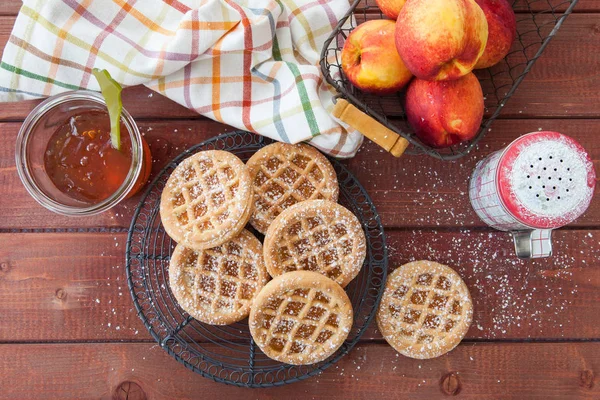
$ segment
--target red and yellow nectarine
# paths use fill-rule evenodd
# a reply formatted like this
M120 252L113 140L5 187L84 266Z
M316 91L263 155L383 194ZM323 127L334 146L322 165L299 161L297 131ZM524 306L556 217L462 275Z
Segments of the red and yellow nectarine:
M490 67L496 64L506 56L509 51L516 36L516 21L515 14L511 6L507 0L475 0L482 9L486 17L488 24L488 41L482 56L480 57L475 66L476 69Z
M418 138L425 144L438 148L447 147L473 138L478 133L484 112L484 102L482 90L479 81L472 72L458 79L449 81L427 81L420 79L414 79L408 87L406 95L405 109L408 121L413 128Z
M376 0L376 2L381 11L388 17L392 19L396 20L398 16L401 9L405 3L406 0Z
M456 79L469 73L473 68L484 51L488 36L487 22L484 13L474 0L407 0L401 10L396 23L396 47L402 59L408 68L416 77L427 80L439 80Z
M366 92L381 94L397 92L411 80L412 76L395 49L394 38L395 22L390 20L371 20L360 25L350 33L345 43L341 57L343 71L353 85Z

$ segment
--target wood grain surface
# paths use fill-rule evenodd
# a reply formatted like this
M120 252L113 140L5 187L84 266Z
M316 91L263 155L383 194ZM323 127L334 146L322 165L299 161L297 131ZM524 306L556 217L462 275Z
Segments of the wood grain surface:
M386 344L361 344L336 365L311 379L277 388L254 390L228 386L205 379L177 364L156 344L113 343L57 344L12 344L0 346L0 368L3 372L3 397L9 399L39 398L44 399L127 399L118 395L123 387L135 389L130 399L195 399L199 398L230 399L318 399L329 398L352 399L444 399L454 395L461 399L493 400L498 399L599 399L600 392L597 372L600 368L600 343L473 343L465 342L448 355L428 361L414 360L399 356Z
M508 234L496 231L422 230L387 230L390 271L399 265L418 259L432 259L451 266L461 274L469 287L474 303L474 321L466 338L482 340L541 340L592 339L600 337L600 260L600 231L558 230L554 236L555 254L552 258L525 262L514 258L512 242ZM95 233L42 233L0 234L0 315L4 316L0 329L0 342L151 340L150 335L136 315L126 282L124 252L126 233L99 232ZM377 340L382 338L373 323L365 336L365 340Z
M423 156L404 156L398 159L388 154L372 143L366 143L355 158L344 162L364 186L376 205L385 227L480 227L485 226L472 210L468 198L468 179L476 163L491 152L503 147L522 134L541 129L558 131L576 138L590 153L598 169L600 156L598 121L590 119L537 119L533 120L498 120L493 126L478 148L469 156L454 162L446 162ZM0 123L0 181L7 196L0 196L0 208L5 218L0 219L0 230L21 229L79 227L128 227L141 194L100 215L83 218L64 217L50 212L38 205L26 191L15 171L14 146L20 123ZM158 121L139 121L140 128L150 146L153 157L153 177L163 168L165 164L190 146L221 133L232 132L232 128L206 119L198 120ZM573 226L584 227L600 226L600 197L595 197L590 208Z

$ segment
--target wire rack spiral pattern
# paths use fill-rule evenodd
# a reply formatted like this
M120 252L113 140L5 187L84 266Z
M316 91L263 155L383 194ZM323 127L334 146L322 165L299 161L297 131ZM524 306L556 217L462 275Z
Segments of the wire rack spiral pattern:
M478 142L488 131L492 123L498 116L505 105L562 24L565 19L572 11L578 0L514 0L512 5L516 15L517 27L517 36L509 54L499 64L487 69L474 71L481 84L484 95L485 115L476 137L470 141L444 149L435 149L420 142L414 135L411 127L407 124L403 108L404 91L388 96L376 96L367 94L352 86L343 73L341 67L341 53L347 36L359 24L368 20L386 18L380 11L375 0L355 0L350 10L340 21L337 27L325 42L321 56L321 69L325 78L337 91L339 96L347 99L364 112L407 139L412 145L406 153L419 154L427 154L436 158L449 160L460 158L472 150Z
M200 150L218 149L232 152L245 161L256 151L271 141L255 134L238 131L211 139L191 148L176 158L164 168L148 189L135 212L129 231L126 254L126 269L129 288L138 314L153 337L163 349L188 368L215 381L246 387L266 387L287 384L318 374L341 358L357 343L372 319L380 300L387 273L387 255L384 232L378 215L367 193L353 175L338 161L331 159L340 184L340 203L350 209L361 221L367 240L368 254L360 274L346 289L354 308L354 325L347 339L339 350L323 362L309 366L294 366L280 363L269 359L260 351L251 338L246 320L227 326L213 326L201 323L192 318L179 307L168 286L168 266L170 257L175 245L165 232L160 221L159 211L160 195L169 176L179 162Z

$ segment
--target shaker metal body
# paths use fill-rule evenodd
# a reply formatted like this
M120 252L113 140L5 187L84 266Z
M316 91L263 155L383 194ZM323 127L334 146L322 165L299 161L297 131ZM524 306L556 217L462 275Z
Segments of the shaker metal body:
M551 231L573 221L587 209L593 196L595 185L595 173L592 161L587 153L574 139L556 132L540 131L523 135L503 149L493 153L478 163L471 177L469 185L469 197L474 210L485 223L494 228L512 233L517 256L521 258L549 257L552 252Z

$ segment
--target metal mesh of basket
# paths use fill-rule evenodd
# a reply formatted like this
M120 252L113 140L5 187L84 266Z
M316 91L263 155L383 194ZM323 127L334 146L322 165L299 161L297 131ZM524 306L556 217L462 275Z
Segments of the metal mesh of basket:
M251 338L246 320L226 326L215 326L202 323L189 316L177 303L169 287L168 268L170 257L176 244L166 233L161 223L159 212L160 196L170 174L182 160L201 150L217 149L232 152L245 161L259 149L272 141L248 132L237 131L208 140L191 148L176 158L165 167L149 187L136 210L129 231L126 253L126 269L129 288L138 314L153 337L163 349L188 368L215 381L245 387L262 387L277 386L298 381L319 373L347 354L362 336L373 317L382 293L387 273L387 255L384 230L374 205L362 186L343 164L334 159L330 159L337 174L340 187L340 203L350 209L361 222L367 241L367 256L360 273L346 288L354 310L354 324L346 341L332 356L322 362L308 366L287 365L270 359L263 354Z
M478 133L472 140L443 149L433 148L419 141L406 121L403 106L404 91L389 96L371 95L363 92L353 86L344 75L341 66L341 52L347 37L354 28L366 20L385 18L374 0L356 0L349 11L341 20L324 45L320 61L322 72L325 78L338 92L338 96L348 100L361 110L408 140L412 145L407 152L413 154L427 154L436 158L449 160L459 158L470 152L489 129L492 122L496 119L507 102L555 34L565 19L572 11L578 0L515 0L513 4L517 23L517 37L509 53L504 60L491 68L473 71L480 81L484 95L485 114Z

